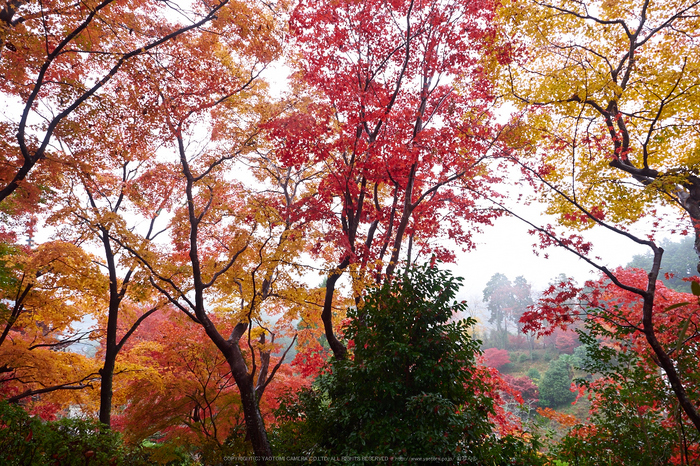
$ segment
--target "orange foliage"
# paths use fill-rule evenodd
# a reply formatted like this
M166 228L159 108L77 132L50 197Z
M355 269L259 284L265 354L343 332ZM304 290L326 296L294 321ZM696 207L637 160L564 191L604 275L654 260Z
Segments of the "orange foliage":
M562 426L566 428L570 428L574 426L579 423L578 419L575 416L559 412L547 407L548 408L543 408L537 407L537 413L542 416L546 418L550 419L558 423Z
M164 435L164 439L191 445L210 445L220 447L233 431L244 435L244 420L240 402L240 396L227 361L201 328L188 320L185 316L171 311L153 315L142 325L126 348L126 357L131 364L143 366L140 371L132 374L126 374L128 381L121 385L122 397L125 403L114 421L115 427L124 431L130 442L138 442L158 432ZM283 364L266 390L260 403L261 412L267 423L275 422L271 412L278 407L277 399L283 390L296 390L309 383L292 372L288 364ZM271 365L275 364L279 358L272 357ZM276 344L275 351L284 350Z

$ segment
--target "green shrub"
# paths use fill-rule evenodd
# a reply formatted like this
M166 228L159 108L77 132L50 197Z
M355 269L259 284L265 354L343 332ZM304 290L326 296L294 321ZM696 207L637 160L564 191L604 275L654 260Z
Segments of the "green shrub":
M30 417L21 407L4 402L0 404L0 455L2 465L32 466L57 465L114 465L123 464L126 451L123 447L120 434L108 429L97 421L65 418L54 422L46 422L34 417Z
M192 464L192 459L182 451L172 456L173 461L158 461L160 450L171 448L171 445L147 444L131 448L124 444L120 433L109 429L104 425L95 420L67 418L48 422L29 415L19 406L0 401L0 465L5 466L143 466L151 465L187 466Z
M515 369L515 365L511 362L509 362L502 365L499 370L501 373L506 374L514 371Z
M586 388L594 398L596 409L591 414L586 426L578 425L562 439L552 450L556 457L578 466L594 466L607 464L631 466L662 466L681 463L676 460L688 455L688 461L681 464L697 464L697 456L693 459L693 450L700 442L700 435L690 422L679 413L675 399L664 377L659 374L657 366L652 361L634 351L620 351L619 348L630 344L628 337L630 330L617 328L612 330L597 321L586 322L586 332L580 330L579 337L587 348L581 367L585 372L600 374L601 378L595 383L586 379L577 379L578 383ZM603 344L599 341L617 341L617 345ZM679 432L683 439L679 443Z
M541 375L539 371L535 368L533 367L528 370L527 375L528 377L534 381L538 381L541 379Z
M398 275L394 281L370 290L361 307L348 313L352 320L345 333L346 338L354 342L354 357L341 361L332 361L326 374L319 377L313 389L288 397L276 415L285 422L270 435L277 455L302 455L344 457L395 457L393 464L406 464L415 457L440 457L453 463L463 460L461 464L541 464L530 445L517 438L494 436L488 415L493 412L493 401L487 394L489 389L475 373L479 342L469 337L469 329L474 323L473 318L451 323L452 314L464 311L465 304L453 301L460 282L443 271L428 267L420 267ZM516 462L515 457L527 457L520 463ZM360 459L353 464L366 464Z
M576 396L571 390L572 376L570 372L570 368L565 359L561 358L551 362L548 369L542 378L539 385L540 397L540 405L544 407L556 408L572 402Z

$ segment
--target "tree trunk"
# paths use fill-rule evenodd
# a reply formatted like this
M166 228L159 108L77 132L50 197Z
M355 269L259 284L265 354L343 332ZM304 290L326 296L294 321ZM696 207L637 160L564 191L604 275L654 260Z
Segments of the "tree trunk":
M106 229L101 228L102 238L109 274L109 300L108 319L105 344L105 358L104 365L99 371L101 377L100 396L100 405L99 418L100 422L108 426L111 426L111 413L113 389L113 377L118 350L117 345L117 338L118 316L120 304L123 296L119 291L118 287L116 265L110 242L109 235Z
M326 282L326 290L323 310L321 315L327 340L336 360L344 360L347 356L347 350L343 344L337 339L334 333L332 319L332 307L335 284L342 274L344 269L349 265L349 259L345 258L338 267L338 268L329 275Z
M694 248L699 261L696 267L699 274L700 272L700 185L700 181L693 177L693 182L690 186L689 191L689 196L684 200L682 204L684 208L688 213L693 226L695 236L694 243Z
M113 377L115 365L115 359L116 353L113 358L109 356L109 352L106 352L105 361L103 367L98 371L101 377L100 398L99 421L107 426L111 426L111 413L113 390Z
M256 395L254 374L249 373L245 360L238 343L249 325L242 323L237 324L228 340L223 337L200 308L198 313L200 323L211 340L221 352L226 359L241 396L241 400L246 428L247 437L251 442L256 459L256 464L264 465L271 461L272 453L265 427L259 408L259 401Z
M246 428L247 437L251 442L256 458L256 464L260 465L264 465L271 460L272 453L266 432L266 429L259 408L259 400L257 399L253 375L248 373L244 358L237 343L228 342L229 347L225 353L231 371L240 393Z
M695 427L700 433L700 414L689 398L673 361L656 337L653 319L654 309L653 310L656 293L656 282L659 272L663 253L663 249L659 248L654 248L654 260L652 268L648 275L648 283L646 293L642 295L643 301L643 316L642 321L643 331L647 341L656 355L657 362L664 370L673 391L681 407Z

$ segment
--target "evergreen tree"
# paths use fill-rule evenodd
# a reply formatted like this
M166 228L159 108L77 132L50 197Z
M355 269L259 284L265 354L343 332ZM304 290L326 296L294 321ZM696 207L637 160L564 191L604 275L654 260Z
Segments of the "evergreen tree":
M571 368L566 359L561 357L551 362L548 369L542 378L539 385L540 395L540 405L544 407L556 408L572 402L575 398L575 394L570 390L572 379Z
M521 334L520 318L527 309L533 302L531 295L531 286L523 276L518 276L513 283L504 275L496 272L490 279L483 291L483 299L486 303L491 315L488 322L495 324L496 346L503 350L508 348L509 323L513 324L517 332Z
M491 314L489 319L489 323L495 324L496 346L501 349L507 348L508 338L508 323L510 311L514 305L514 299L512 285L509 279L504 275L500 273L496 273L491 277L483 291L483 300L488 303L487 307Z
M351 321L345 333L353 349L353 357L332 362L327 373L319 378L312 390L302 391L296 403L283 403L278 416L288 422L274 433L280 448L290 447L289 439L294 439L297 450L283 453L354 458L342 464L367 464L362 457L393 457L392 464L410 464L415 458L438 457L447 462L471 465L494 464L541 464L541 459L533 453L532 445L510 436L495 436L488 415L494 413L492 389L475 363L480 342L469 337L469 328L476 322L470 318L455 322L450 319L466 309L466 304L453 301L461 279L452 278L448 272L429 267L417 267L395 276L400 277L370 291L359 308L347 311Z

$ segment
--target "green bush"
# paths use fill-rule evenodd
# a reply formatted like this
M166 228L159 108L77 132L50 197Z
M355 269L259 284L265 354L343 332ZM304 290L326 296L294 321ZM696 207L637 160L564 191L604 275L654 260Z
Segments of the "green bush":
M539 385L540 399L539 404L544 407L556 408L564 405L573 402L576 396L571 390L572 376L570 372L570 368L565 359L561 358L551 362L548 369L542 378Z
M579 330L579 339L585 344L586 352L581 367L585 372L600 374L601 378L596 382L586 379L577 379L578 383L586 388L594 399L596 409L592 413L586 424L577 426L562 439L552 450L557 457L579 466L594 466L608 464L631 466L659 466L679 463L673 461L687 455L691 457L684 464L697 464L697 457L693 459L693 448L700 443L700 435L690 422L680 414L676 400L653 360L645 358L634 351L620 351L619 348L629 344L628 334L631 330L616 328L612 330L596 321L586 322L586 332ZM599 343L600 341L617 341L616 346Z
M0 466L140 466L159 464L173 466L187 466L192 464L192 459L182 451L167 455L175 459L171 461L155 461L161 450L171 448L171 445L152 444L133 447L129 447L124 444L121 435L95 420L67 418L49 422L30 416L19 406L0 401Z
M123 464L126 451L123 447L120 435L95 421L78 419L63 419L53 422L46 422L34 417L30 417L21 407L4 402L0 404L0 458L3 465L31 466L58 465L114 465Z
M538 381L541 379L541 375L539 371L535 368L533 367L528 370L527 375L528 377L534 381Z
M469 337L469 329L474 323L473 318L450 323L452 315L464 311L466 304L453 302L460 281L445 272L431 267L420 267L401 274L392 282L370 290L359 309L348 311L352 320L345 333L346 338L354 343L354 356L344 361L332 361L326 374L320 377L312 389L287 398L276 415L285 422L271 433L276 454L348 457L394 457L393 464L407 464L411 458L441 457L445 462L466 464L540 464L530 445L515 438L494 436L488 416L493 410L493 402L487 394L489 389L475 373L479 342ZM361 459L353 464L366 464ZM527 457L519 463L518 457Z
M499 369L500 373L507 374L513 372L515 369L515 365L511 362L510 362L503 364Z

